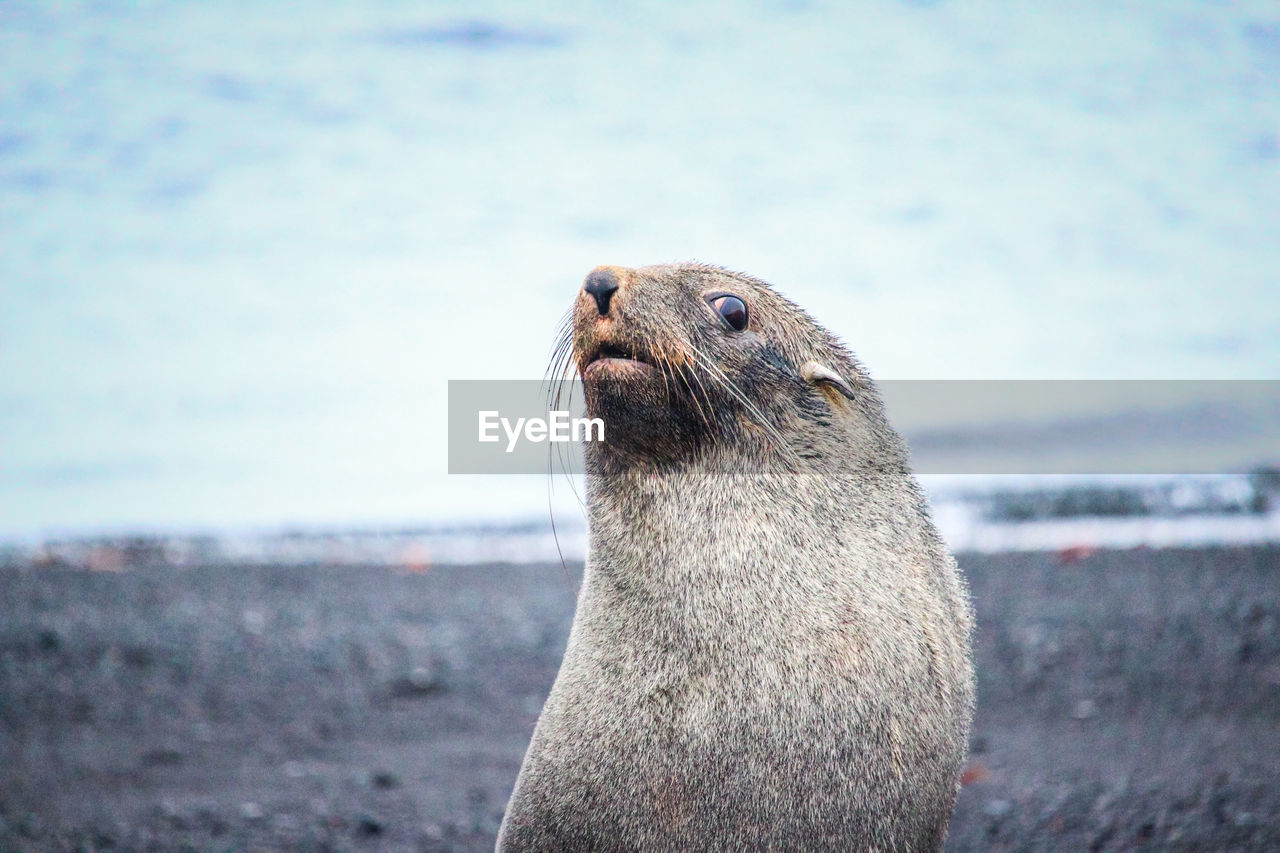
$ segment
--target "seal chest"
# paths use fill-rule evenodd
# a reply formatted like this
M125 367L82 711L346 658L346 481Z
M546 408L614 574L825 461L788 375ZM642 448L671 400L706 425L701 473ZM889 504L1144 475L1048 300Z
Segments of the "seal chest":
M758 280L714 267L686 264L628 269L602 266L587 276L560 351L583 380L589 416L605 419L605 441L586 445L589 552L566 654L529 745L498 839L502 850L798 849L929 850L941 847L954 803L972 715L971 614L962 579L930 520L926 503L908 468L905 445L888 424L872 381L842 345L798 307Z

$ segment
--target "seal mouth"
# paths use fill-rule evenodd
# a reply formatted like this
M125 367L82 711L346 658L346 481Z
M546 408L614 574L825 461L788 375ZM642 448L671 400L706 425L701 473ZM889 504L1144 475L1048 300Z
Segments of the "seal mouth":
M583 378L593 378L606 375L619 376L635 373L646 373L655 369L647 353L621 342L611 341L602 341L588 351L583 364Z
M627 360L644 363L648 363L644 357L625 347L609 342L600 345L588 360L588 364L601 360Z
M601 361L630 362L638 364L652 365L647 354L624 343L612 341L602 341L589 351L585 363L586 367Z

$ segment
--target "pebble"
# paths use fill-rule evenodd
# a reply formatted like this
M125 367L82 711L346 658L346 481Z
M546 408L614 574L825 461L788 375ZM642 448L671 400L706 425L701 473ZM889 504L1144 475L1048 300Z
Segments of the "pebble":
M394 774L388 771L376 771L370 775L370 782L371 786L378 789L387 790L400 786L400 779Z
M291 815L287 814L282 814L277 816L273 820L273 826L278 830L287 833L292 833L298 831L300 827L299 821Z
M440 679L434 667L416 666L409 673L397 679L392 683L391 688L394 695L403 697L424 695L433 692L441 687Z
M987 803L984 808L984 813L990 817L997 818L1002 817L1010 812L1012 808L1012 804L1009 800L997 799Z
M1073 709L1072 714L1073 719L1080 720L1086 720L1095 716L1097 712L1097 705L1092 699L1083 699L1076 703Z

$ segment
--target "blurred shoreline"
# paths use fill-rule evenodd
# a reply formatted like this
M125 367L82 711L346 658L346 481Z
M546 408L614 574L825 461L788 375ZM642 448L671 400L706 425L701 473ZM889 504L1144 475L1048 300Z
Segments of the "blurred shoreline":
M1104 548L1238 546L1280 543L1280 470L1262 467L1247 475L1086 478L1060 477L938 478L928 483L935 521L952 551L987 553L1053 551L1087 552ZM264 528L256 530L148 531L60 535L0 542L0 565L24 564L115 571L150 566L181 568L199 565L377 565L421 572L435 565L580 561L586 557L587 535L581 515L492 523Z

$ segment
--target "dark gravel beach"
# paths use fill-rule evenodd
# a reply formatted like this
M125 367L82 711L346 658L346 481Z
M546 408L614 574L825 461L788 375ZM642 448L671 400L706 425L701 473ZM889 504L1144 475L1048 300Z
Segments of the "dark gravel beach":
M380 568L298 567L141 567L110 573L22 565L0 570L0 850L490 850L520 759L566 640L576 589L575 567L494 565L401 572ZM979 706L969 770L949 839L952 850L1277 849L1280 836L1280 547L961 557L978 609Z

